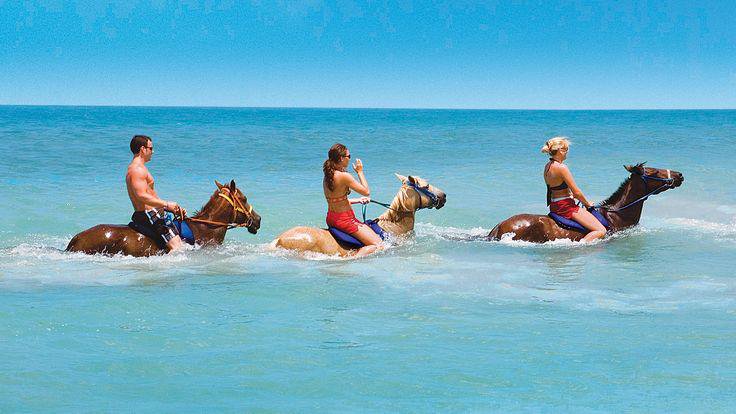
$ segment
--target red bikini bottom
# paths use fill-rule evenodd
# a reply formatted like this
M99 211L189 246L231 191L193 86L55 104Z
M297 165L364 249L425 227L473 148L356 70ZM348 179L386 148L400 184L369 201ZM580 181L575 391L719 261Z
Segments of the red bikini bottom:
M568 219L572 219L573 214L579 210L579 206L576 205L573 198L564 198L566 199L551 202L550 206L550 211Z
M343 212L336 212L328 211L326 219L326 222L329 227L333 227L346 233L351 234L357 232L359 228L358 225L361 224L356 218L353 210L351 209Z

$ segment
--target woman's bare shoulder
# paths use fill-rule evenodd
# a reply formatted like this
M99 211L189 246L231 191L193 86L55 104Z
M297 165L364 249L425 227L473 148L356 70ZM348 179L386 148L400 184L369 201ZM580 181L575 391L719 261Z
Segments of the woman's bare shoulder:
M348 182L349 179L350 181L351 176L349 173L342 171L335 171L333 176L335 181L336 182L345 183L343 182Z
M553 171L559 173L565 171L569 171L567 165L558 162L554 162L550 167L550 171Z

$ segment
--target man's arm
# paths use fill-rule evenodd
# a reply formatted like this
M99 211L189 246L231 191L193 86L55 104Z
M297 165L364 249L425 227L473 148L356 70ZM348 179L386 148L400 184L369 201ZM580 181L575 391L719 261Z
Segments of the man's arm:
M177 204L167 202L161 199L154 193L149 192L149 187L146 178L147 175L142 168L133 168L129 173L129 184L132 190L132 192L138 200L153 207L161 207L168 209L173 206L170 204Z

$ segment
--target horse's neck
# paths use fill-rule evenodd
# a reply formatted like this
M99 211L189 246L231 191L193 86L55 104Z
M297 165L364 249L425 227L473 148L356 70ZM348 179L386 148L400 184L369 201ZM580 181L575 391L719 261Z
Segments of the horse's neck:
M224 240L227 229L227 226L214 226L209 224L193 221L188 222L193 232L198 243L203 244L211 244L209 243L221 244ZM194 218L217 222L228 223L230 218L226 206L225 202L218 202L219 198L216 199L213 197Z
M616 229L625 228L639 223L643 207L643 200L622 210L618 211L608 211L609 220ZM646 191L646 186L642 180L632 176L627 186L621 194L618 200L613 200L609 204L612 210L619 209L626 206L635 201L644 195Z
M400 236L413 230L415 222L415 210L413 206L409 206L407 201L403 195L404 193L402 188L392 201L389 208L383 214L379 216L380 226L386 231L396 236Z

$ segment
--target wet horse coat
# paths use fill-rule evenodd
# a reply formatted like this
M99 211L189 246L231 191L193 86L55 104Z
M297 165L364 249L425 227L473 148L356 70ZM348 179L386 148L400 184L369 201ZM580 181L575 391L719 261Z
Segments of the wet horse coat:
M196 244L201 245L218 245L222 243L228 229L234 227L247 227L250 233L255 234L260 226L260 216L253 210L244 194L236 186L233 180L228 186L215 182L218 188L205 205L194 217L188 217L184 219L191 231ZM99 224L74 236L69 243L66 250L72 252L83 252L89 254L106 254L110 255L119 254L137 256L148 256L167 253L165 248L161 246L157 240L147 236L126 225Z
M685 179L680 172L664 169L645 167L643 163L632 166L624 166L630 175L611 196L597 207L600 213L610 224L609 232L616 232L635 225L639 223L644 201L651 195L655 195L670 189L679 187ZM553 219L546 215L520 214L511 217L501 222L494 227L486 237L490 240L498 240L507 234L514 240L519 240L540 243L558 239L568 239L579 242L586 233L568 229L557 224Z
M386 212L375 220L384 232L393 236L403 236L414 229L415 211L426 208L442 208L446 201L446 194L441 190L434 187L421 178L413 176L406 177L396 174L397 178L402 181L402 186L388 207ZM333 255L348 256L353 254L357 247L337 240L328 230L304 226L300 226L285 231L275 239L272 245L286 249L303 252L312 252Z

